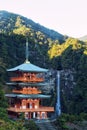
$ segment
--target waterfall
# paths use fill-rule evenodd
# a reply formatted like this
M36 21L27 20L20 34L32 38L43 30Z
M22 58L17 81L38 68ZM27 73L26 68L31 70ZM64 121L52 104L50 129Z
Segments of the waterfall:
M60 71L57 71L57 84L56 82L57 90L57 96L56 109L56 115L59 116L61 115L61 109L60 96Z

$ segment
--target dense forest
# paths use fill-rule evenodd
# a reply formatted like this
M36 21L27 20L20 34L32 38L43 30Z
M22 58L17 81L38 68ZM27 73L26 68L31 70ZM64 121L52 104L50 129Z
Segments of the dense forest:
M53 72L55 72L55 70L60 70L61 72L61 102L62 112L70 114L76 114L87 113L87 41L82 41L78 39L66 36L65 36L54 31L46 28L22 16L3 11L0 11L0 112L0 119L3 119L3 120L0 121L0 123L4 124L4 120L6 121L7 119L6 106L7 108L6 98L5 100L4 93L9 90L7 90L6 82L8 79L8 75L6 71L6 69L16 66L24 62L25 60L25 49L26 37L28 38L29 46L29 58L30 62L41 67L47 68ZM56 100L56 89L53 90L52 96L51 105L55 106ZM56 79L56 77L55 73L52 77ZM12 126L7 125L10 127ZM16 124L11 124L14 125Z

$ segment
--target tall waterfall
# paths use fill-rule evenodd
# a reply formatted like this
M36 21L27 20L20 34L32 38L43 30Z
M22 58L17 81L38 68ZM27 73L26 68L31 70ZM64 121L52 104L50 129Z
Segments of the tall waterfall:
M60 96L60 71L57 71L57 96L56 109L56 116L62 115L61 114L61 109Z

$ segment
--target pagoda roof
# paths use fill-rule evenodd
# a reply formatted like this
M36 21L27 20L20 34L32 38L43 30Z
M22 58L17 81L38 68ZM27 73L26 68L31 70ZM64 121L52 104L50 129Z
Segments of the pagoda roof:
M19 82L18 83L16 82L9 82L11 83L6 83L7 85L11 85L16 86L14 85L25 86L29 86L27 87L32 86L38 86L36 87L41 86L47 86L49 84L47 83L28 83L24 82L26 83L22 82L23 83Z
M11 97L16 98L14 97L19 98L28 98L33 99L40 98L44 99L45 98L50 98L52 96L48 95L38 94L5 94L6 97L10 97L13 98Z
M13 68L9 69L6 70L12 72L17 71L30 72L37 72L35 73L40 72L47 72L49 70L47 69L42 68L30 63L31 62L27 61L26 62Z

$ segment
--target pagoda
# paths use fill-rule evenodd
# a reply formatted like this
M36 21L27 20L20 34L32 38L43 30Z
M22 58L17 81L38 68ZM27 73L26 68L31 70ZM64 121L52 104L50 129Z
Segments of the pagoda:
M46 88L45 78L44 80L43 74L44 72L44 74L48 72L48 69L46 69L42 68L30 63L30 61L28 59L28 41L26 41L26 59L24 63L13 68L9 69L6 70L10 73L11 73L12 77L10 77L10 82L7 83L8 86L12 88L12 89L11 93L5 95L8 99L9 107L7 108L8 114L10 117L15 118L19 118L22 112L26 120L27 119L34 119L32 118L39 119L46 119L48 117L48 113L50 112L54 112L54 107L43 106L42 101L46 100L52 96L43 94L40 88L41 87L45 85Z

